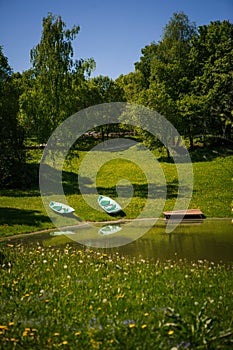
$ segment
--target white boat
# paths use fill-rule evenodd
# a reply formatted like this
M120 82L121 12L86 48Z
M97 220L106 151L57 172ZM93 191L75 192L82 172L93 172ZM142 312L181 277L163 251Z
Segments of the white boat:
M57 213L62 214L69 214L74 212L75 210L75 209L69 206L59 202L51 201L49 205L50 208Z
M114 200L109 197L101 195L98 198L98 202L102 209L109 214L113 214L122 211L122 209L120 205Z

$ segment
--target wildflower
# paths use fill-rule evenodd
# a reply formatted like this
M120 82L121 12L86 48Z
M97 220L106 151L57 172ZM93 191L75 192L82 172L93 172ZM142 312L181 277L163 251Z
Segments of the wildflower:
M19 341L15 338L11 338L10 341L14 342L18 342Z
M67 269L68 266L66 265L64 265L64 269Z
M8 327L4 325L0 325L0 329L3 330L8 330Z
M149 316L149 313L144 313L144 316Z
M134 328L135 326L135 324L134 323L130 323L129 326L129 328Z
M147 326L148 325L144 324L140 327L143 329L147 327Z
M48 262L47 261L46 259L44 260L43 261L44 264Z
M75 336L78 336L82 333L78 331L78 332L75 333Z
M169 330L168 333L168 335L173 335L174 334L174 330Z
M16 323L13 322L9 322L9 326L12 326Z
M63 341L62 343L63 345L67 345L68 343L68 341Z
M57 332L56 333L55 331L54 336L59 336L61 334Z

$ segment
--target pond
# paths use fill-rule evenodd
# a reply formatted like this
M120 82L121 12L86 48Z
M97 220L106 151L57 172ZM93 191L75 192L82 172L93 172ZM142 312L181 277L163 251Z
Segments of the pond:
M127 222L120 222L108 224L82 225L77 225L66 230L66 236L58 231L53 231L46 233L28 235L18 238L11 237L6 243L21 244L30 246L39 244L45 247L63 247L68 244L72 245L76 245L78 249L89 247L94 249L98 248L111 253L118 253L119 255L130 256L140 259L169 260L187 259L188 261L207 260L219 263L230 264L233 260L233 226L232 219L207 219L200 221L184 221L177 226L171 233L166 233L166 223L163 219L159 219L151 229L151 224L150 220L132 221L130 227ZM147 233L141 236L142 231Z

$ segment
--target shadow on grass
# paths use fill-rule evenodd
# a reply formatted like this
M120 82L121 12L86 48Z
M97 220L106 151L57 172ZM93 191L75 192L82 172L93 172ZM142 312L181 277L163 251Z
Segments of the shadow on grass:
M11 226L16 224L21 225L35 226L42 223L49 223L51 222L49 218L41 213L40 211L34 210L28 210L22 209L10 208L2 207L4 208L0 208L0 225L7 225Z
M39 185L39 164L30 164L30 172L26 175L29 177L25 179L25 186L18 188L8 188L0 190L0 196L15 197L37 197L41 196ZM76 173L70 172L62 171L62 182L64 193L68 195L75 194L80 194L78 179L85 186L92 184L92 181L88 178L80 178ZM42 177L44 183L47 190L47 194L61 194L57 189L60 182L60 171L45 164L44 166Z
M162 198L166 197L168 199L176 198L180 189L185 196L185 191L190 190L183 187L179 188L178 180L175 180L164 185L153 183L131 184L133 187L133 194L130 187L126 185L109 187L107 186L99 186L95 189L93 186L93 181L87 177L80 177L77 173L62 171L62 182L63 190L66 195L80 194L80 186L82 190L82 194L96 194L96 190L100 194L112 197L117 197L119 194L123 197L128 198L133 196L141 198ZM45 195L58 194L58 195L62 194L60 184L60 171L47 165L43 165L42 178L41 178L44 184L43 193ZM0 196L17 197L35 197L41 195L39 188L39 174L34 168L33 173L37 178L38 184L26 189L8 189L0 191ZM34 185L35 179L31 181ZM37 164L34 164L36 169Z
M173 181L166 184L166 186L162 185L157 185L152 183L148 184L133 184L133 195L128 186L117 186L117 190L115 186L109 188L107 187L97 187L98 194L101 194L112 197L116 197L120 194L121 197L127 198L133 196L141 198L149 198L154 199L163 198L172 199L177 197L179 188L185 197L185 191L189 191L189 189L183 186L179 187L178 179ZM87 192L90 193L90 187ZM148 190L149 187L149 192Z

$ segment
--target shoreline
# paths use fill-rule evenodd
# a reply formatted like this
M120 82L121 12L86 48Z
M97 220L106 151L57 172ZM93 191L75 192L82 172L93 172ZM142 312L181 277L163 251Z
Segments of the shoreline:
M168 221L164 218L137 218L135 219L120 219L116 220L96 221L84 221L79 224L60 227L41 230L31 232L21 233L9 236L4 236L0 237L0 242L3 242L8 241L14 239L37 235L45 233L53 232L59 230L65 230L75 228L81 228L90 225L97 225L118 224L123 224L128 222L137 221L150 221L154 220L166 223ZM233 225L233 221L232 217L208 217L202 220L222 220L226 221L228 220L232 222ZM186 219L179 223L179 225L184 224L190 223L196 224L195 220L190 220Z

